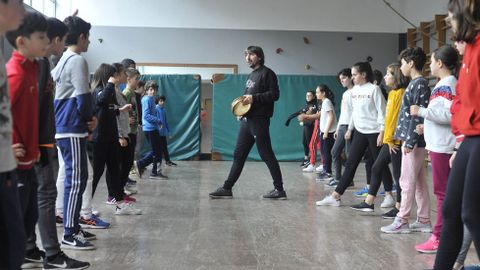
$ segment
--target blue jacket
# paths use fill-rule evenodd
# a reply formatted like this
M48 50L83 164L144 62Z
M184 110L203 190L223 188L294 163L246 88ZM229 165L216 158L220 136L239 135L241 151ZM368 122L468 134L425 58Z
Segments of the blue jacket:
M163 124L160 126L158 128L160 135L161 136L168 136L170 133L170 131L167 120L166 115L165 109L163 108L158 105L156 105L157 116Z
M157 117L157 112L155 106L154 98L150 96L145 95L141 100L142 108L142 117L143 131L151 131L158 130L158 126L162 124L161 120Z
M51 71L52 77L56 85L54 104L56 134L55 138L76 137L85 137L88 133L87 122L91 120L94 114L92 97L88 83L89 79L89 75L87 62L82 56L67 49L63 54L56 67Z

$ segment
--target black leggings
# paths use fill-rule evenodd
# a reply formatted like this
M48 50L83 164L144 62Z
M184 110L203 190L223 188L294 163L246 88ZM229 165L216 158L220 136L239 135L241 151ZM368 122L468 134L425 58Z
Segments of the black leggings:
M367 148L370 150L371 157L375 160L377 158L380 148L376 145L377 143L378 133L370 134L364 134L359 132L355 130L352 142L350 146L348 157L346 163L345 170L335 191L342 195L348 187L353 180L357 168L361 160L364 155ZM382 172L382 179L392 179L389 169L383 169Z
M224 184L224 189L231 189L238 179L244 166L246 160L250 151L254 144L256 144L258 152L261 158L266 164L273 179L274 187L278 190L283 191L283 184L281 171L271 145L271 141L269 132L270 118L248 118L240 121L240 129L238 134L236 146L234 152L234 160L228 177Z
M303 140L304 156L309 156L310 150L309 145L313 134L314 128L314 123L308 123L308 124L304 122L303 136Z
M393 177L395 181L397 188L397 202L400 202L401 198L401 192L400 188L399 179L401 171L401 161L402 155L400 147L396 153L390 153L388 144L384 144L381 149L373 165L372 170L372 177L369 192L370 195L377 196L378 191L380 187L382 180L384 185L385 191L389 192L392 191L392 178L382 179L382 174L385 169L389 170L388 166L390 162L392 163L393 173Z
M327 139L322 138L324 134L322 131L320 134L321 151L323 159L323 168L326 173L331 174L332 174L332 156L331 151L335 142L334 138L333 133L328 133L328 135Z
M442 207L442 213L443 223L440 244L436 257L434 270L446 269L451 270L461 249L463 238L463 222L470 232L477 252L477 255L480 259L480 163L480 136L475 137L466 137L463 142L458 151L448 178L446 195Z
M104 171L105 164L110 177L106 177L108 192L110 194L118 201L123 201L123 187L121 182L119 178L120 171L119 160L119 144L118 140L113 142L93 142L93 170L92 193L92 199L93 197L100 179Z

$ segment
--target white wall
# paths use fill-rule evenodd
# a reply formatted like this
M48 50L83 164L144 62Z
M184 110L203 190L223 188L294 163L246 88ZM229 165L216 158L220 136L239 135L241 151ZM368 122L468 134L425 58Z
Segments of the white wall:
M77 0L61 0L59 4L58 17L63 18L69 15L76 9L80 11L79 15L95 25L114 26L129 26L174 28L233 29L274 30L327 31L372 32L397 33L405 32L405 24L380 0L237 0ZM389 0L395 8L404 11L404 0Z
M244 61L244 49L250 45L258 45L263 47L266 55L266 64L279 74L302 74L331 75L336 74L339 69L350 66L356 61L364 61L368 55L373 57L373 66L382 70L390 63L397 58L398 48L398 34L313 32L283 31L233 30L148 28L93 26L90 37L91 43L86 56L91 73L103 62L110 63L121 60L126 57L131 58L139 62L207 64L237 64L239 68L239 73L249 73L250 70ZM276 54L275 50L280 47L285 51L281 54ZM308 45L304 43L303 37L308 37L310 41ZM305 70L306 63L311 66L311 70ZM354 40L346 41L347 36L351 36ZM104 42L99 42L100 37Z
M406 0L405 7L405 14L407 14L407 18L410 20L418 27L422 21L433 21L435 14L447 14L447 8L448 0Z

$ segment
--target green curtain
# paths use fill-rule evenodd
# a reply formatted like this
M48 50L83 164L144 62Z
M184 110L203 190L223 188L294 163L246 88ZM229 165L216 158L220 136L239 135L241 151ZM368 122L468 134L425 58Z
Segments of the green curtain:
M284 126L288 116L302 108L305 104L305 95L308 90L315 90L316 86L320 84L325 84L335 93L335 108L338 120L341 96L344 90L334 76L281 75L278 75L278 80L280 91L280 98L275 104L274 116L271 118L270 131L272 146L278 160L283 161L303 160L303 150L302 141L303 127L299 125L297 120L293 119L288 127ZM215 83L213 87L213 108L212 131L212 151L220 154L222 159L227 160L232 160L239 126L238 122L230 110L231 101L235 98L243 94L248 75L242 74L225 74L222 80ZM254 145L248 159L256 160L260 160L260 157Z
M172 160L179 160L192 158L200 153L200 104L201 82L200 76L196 75L143 75L140 79L144 81L153 80L157 82L159 86L158 95L164 95L166 98L166 104L165 106L167 119L172 137L167 138L169 153ZM150 151L150 145L144 144L143 151Z

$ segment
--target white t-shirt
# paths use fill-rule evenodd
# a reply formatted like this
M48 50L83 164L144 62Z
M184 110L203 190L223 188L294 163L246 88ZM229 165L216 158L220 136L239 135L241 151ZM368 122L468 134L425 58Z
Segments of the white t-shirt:
M336 125L337 127L336 118L333 103L327 98L323 100L321 109L320 124L320 131L324 133L332 133L336 131ZM327 131L326 131L328 119L328 115L329 110L333 112L333 119L332 124L329 130Z

